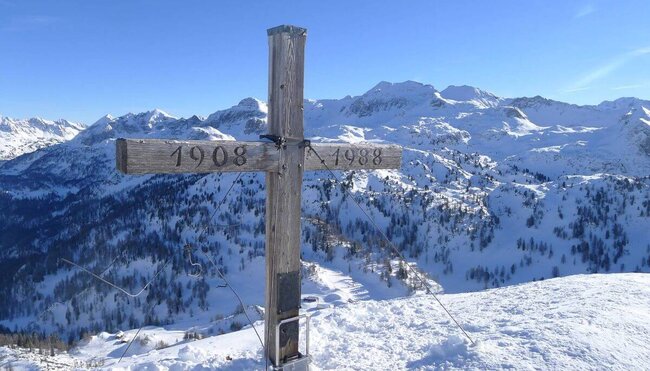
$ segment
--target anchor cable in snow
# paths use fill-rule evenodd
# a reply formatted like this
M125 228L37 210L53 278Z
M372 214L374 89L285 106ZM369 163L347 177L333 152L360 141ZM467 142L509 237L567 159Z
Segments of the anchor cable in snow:
M172 259L168 259L152 278L141 290L136 293L132 293L127 291L123 288L101 277L105 273L117 262L118 258L122 256L126 249L126 247L119 252L106 268L97 274L82 266L67 259L63 258L59 260L75 267L90 275L96 279L114 288L130 297L136 297L142 294L153 282L160 273L164 270ZM229 194L241 176L240 171L211 215L208 221L212 221L214 217L226 200ZM128 351L134 341L135 341L145 324L143 324L137 331L135 335L131 340L122 354L118 362L119 363ZM190 275L196 277L200 276L203 271L202 266L198 263L193 262L191 258L191 251L187 250L190 254L189 258L191 266L199 266L199 273ZM232 286L227 282L219 270L217 269L222 279L237 297L243 308L243 302ZM264 345L259 334L253 325L251 320L244 308L244 313L248 319L256 333L258 338L264 348ZM228 228L237 226L242 223L237 224L225 225L217 225L217 227ZM44 311L41 315L52 309L54 305L63 303L54 303ZM75 297L90 289L90 286L75 295ZM204 233L210 226L206 224L203 228ZM152 307L152 312L156 306ZM213 264L215 264L211 259Z
M223 204L226 200L228 195L234 187L237 182L240 178L242 174L243 173L239 171L237 175L219 203L211 215L208 222L209 223L211 222L218 211ZM240 223L236 223L238 224L224 225L217 225L217 227L226 228L237 226L242 224ZM206 230L210 226L206 224L203 229L204 233Z
M224 283L225 285L217 287L228 287L238 300L242 308L244 314L255 333L263 349L266 349L263 341L251 318L247 313L245 304L236 290L229 282L221 271L219 267L213 259L206 253L203 250L199 249L204 257L215 267L220 278ZM208 224L210 223L220 208L224 203L228 195L237 183L243 172L239 172L236 177L211 215ZM190 274L188 275L196 277L201 274L202 274L203 270L202 266L198 263L193 262L192 257L192 248L191 244L187 244L185 248L187 252L189 261L192 266L200 266L200 272L196 275ZM208 227L207 223L204 227L202 232L206 232Z
M77 268L89 274L98 280L103 282L130 297L137 297L143 293L153 282L156 278L164 269L169 263L172 259L168 259L158 271L154 275L150 281L138 292L134 294L127 291L123 288L107 280L87 269L65 258L61 258L60 260Z
M117 363L120 363L124 357L134 341L135 341L143 327L144 327L144 322L143 324L137 331L134 336L129 342L127 346L121 355L120 358Z
M264 344L260 336L251 319L246 312L246 308L240 296L234 288L225 277L214 260L207 254L203 251L199 249L204 256L208 259L216 269L218 274L227 287L231 290L236 297L242 307L243 312L251 326L255 332L263 348L264 348ZM209 222L213 219L216 214L227 198L228 195L237 183L243 172L239 172L214 211L210 217ZM188 254L189 261L192 266L199 266L200 272L195 275L190 273L190 276L198 277L204 271L201 265L192 261L192 248L191 244L188 244L184 247ZM203 228L203 232L207 231L207 225ZM223 285L218 287L224 287Z
M143 321L142 325L139 327L134 336L129 342L127 346L121 355L120 358L115 364L119 364L128 351L132 344L137 338L139 334L145 325L145 322ZM151 311L152 316L154 313L154 309L161 303L157 303L152 306Z
M189 276L197 278L201 276L203 272L203 268L201 264L192 260L192 248L190 244L186 244L184 249L188 256L190 265L194 267L198 267L198 273L188 273ZM209 219L208 223L212 221L214 217L226 200L229 194L241 176L242 172L239 172L236 177L211 215ZM127 346L121 355L117 363L121 362L121 361L128 351L132 344L137 338L139 334L145 325L144 322L139 328L132 339L129 342ZM217 269L222 279L239 299L240 303L242 302L235 290L228 283L218 269ZM242 223L237 224L227 225L217 225L217 227L227 228L237 226ZM207 223L203 228L202 232L206 232L209 226ZM152 313L153 312L158 303L151 308ZM256 329L255 331L259 339L261 339ZM117 288L124 292L125 291L113 285L112 286ZM244 312L247 318L249 316ZM75 264L70 262L68 262L68 263Z
M44 310L36 317L37 319L30 321L29 325L36 322L42 322L43 320L42 318L44 314L51 311L55 306L59 305L63 305L65 303L58 301L53 303ZM108 266L103 269L98 275L101 276L109 270L123 253L127 250L124 247L115 257ZM68 300L79 296L90 289L90 287L88 287L78 292L69 299Z
M186 253L187 251L188 258L190 265L194 267L198 267L198 273L188 273L188 276L196 278L200 278L203 272L203 268L201 264L198 263L193 261L192 256L191 249L191 245L186 243L185 248Z
M416 271L408 262L404 256L381 229L370 215L360 204L355 198L349 190L343 187L348 196L367 218L377 231L388 244L404 264L420 282L425 288L427 293L431 294L437 302L447 314L455 324L469 340L472 345L476 345L474 341L449 311L442 303L426 281L419 272ZM340 179L329 167L323 159L313 147L309 144L307 147L313 152L337 182L342 183Z
M207 232L211 222L214 218L217 213L225 202L229 194L237 183L241 176L243 172L239 172L227 190L215 209L210 216L207 223L206 222L201 229L197 224L196 228L200 229L200 233L204 233ZM203 268L201 264L192 260L191 249L191 245L186 243L185 248L185 252L187 252L188 258L190 265L194 267L198 267L199 271L197 274L192 273L188 273L188 275L195 278L199 278L203 272ZM241 225L241 222L236 224L224 225L213 225L221 228L229 228ZM186 220L188 218L186 214L185 216Z
M201 250L200 250L203 255L212 263L220 277L228 288L233 292L240 304L242 308L243 313L256 334L263 348L264 348L264 343L259 333L255 327L252 320L249 316L246 310L246 306L240 296L237 292L225 277L225 275L221 272L219 268L212 258L207 254Z

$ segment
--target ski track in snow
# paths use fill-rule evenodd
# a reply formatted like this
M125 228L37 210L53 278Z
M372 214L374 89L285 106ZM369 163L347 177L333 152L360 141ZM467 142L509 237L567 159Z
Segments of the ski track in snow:
M613 369L623 370L640 369L650 362L650 275L634 273L600 275L579 275L472 293L440 295L440 299L450 309L476 342L473 346L452 323L432 297L421 293L412 296L387 300L370 300L314 311L312 319L311 346L314 370L344 369L357 370L401 369L435 370L440 369ZM262 350L251 328L227 334L179 344L159 350L152 349L152 343L180 337L182 332L149 327L140 332L151 340L148 345L134 344L136 355L126 357L121 363L117 363L125 345L110 334L102 333L70 353L47 357L0 347L0 367L19 369L45 368L44 359L63 370L94 365L101 369L145 370L263 369ZM348 285L347 279L332 274L322 282ZM127 331L124 339L130 339L136 330Z
M317 279L322 289L330 294L323 298L332 297L332 294L337 295L342 299L351 302L370 299L370 293L363 285L355 281L349 276L344 275L342 272L332 270L317 266Z

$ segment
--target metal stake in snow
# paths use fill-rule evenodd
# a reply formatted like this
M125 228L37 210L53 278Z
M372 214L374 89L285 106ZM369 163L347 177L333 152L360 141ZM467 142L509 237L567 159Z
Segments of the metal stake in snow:
M306 38L306 29L294 26L285 25L268 29L269 45L269 77L268 122L269 134L261 136L271 142L157 140L153 139L118 139L116 143L116 162L118 170L126 174L237 172L246 171L266 171L266 279L265 348L266 356L277 369L307 369L310 360L307 349L304 355L299 351L300 265L300 224L302 179L304 170L399 169L402 153L400 146L390 145L334 143L311 143L303 137L303 120L304 49ZM321 156L316 156L313 151L304 151L310 145Z

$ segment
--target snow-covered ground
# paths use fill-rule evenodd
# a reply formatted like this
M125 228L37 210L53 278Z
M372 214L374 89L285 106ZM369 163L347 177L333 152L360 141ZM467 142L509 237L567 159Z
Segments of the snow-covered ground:
M392 369L610 369L631 370L642 369L650 365L650 275L638 273L578 275L471 293L439 295L440 299L456 317L477 344L472 345L452 323L432 297L421 293L410 296L381 300L353 300L335 305L306 309L312 316L311 347L314 369L358 369L369 370ZM194 341L183 341L183 332L163 328L147 327L142 330L137 340L122 361L118 362L128 340L135 335L136 330L127 331L120 340L115 334L101 333L68 353L51 357L0 347L0 367L18 369L56 368L65 369L92 367L104 369L155 370L250 369L264 369L261 346L251 328ZM346 287L354 287L352 280L333 273L323 285L336 286L335 278ZM156 350L161 341L172 345ZM255 324L262 331L262 322Z
M464 295L448 295L522 283L552 277L601 272L650 272L650 101L627 97L593 106L577 106L541 98L501 98L472 87L456 85L440 91L429 85L411 82L380 83L361 96L305 101L305 137L321 142L390 142L405 148L401 170L338 173L344 181L335 181L329 172L306 172L302 197L302 227L303 293L312 300L303 308L314 315L313 345L315 365L321 368L416 368L427 365L485 368L564 368L569 361L574 368L603 368L611 358L623 369L639 348L625 343L639 335L629 330L640 315L622 317L621 308L603 306L599 295L610 296L609 280L628 280L619 286L641 287L625 276L576 278ZM264 297L264 174L246 173L226 197L235 174L168 176L126 176L115 171L115 138L256 140L267 131L267 105L250 97L234 106L205 117L176 118L159 110L103 118L65 142L46 146L33 131L55 129L41 120L5 120L0 125L0 162L4 145L23 150L22 139L31 139L40 149L30 153L12 152L0 168L0 325L12 330L58 335L62 341L75 341L88 334L98 335L55 361L65 365L146 368L147 362L181 370L203 364L213 368L262 368L259 345L251 330L237 331L245 321L234 298L217 273L220 268L242 297L254 320L259 320ZM413 285L352 198L361 204L409 261L448 292L443 297L480 344L469 348L429 297L409 296ZM77 262L131 292L137 292L151 280L151 286L134 301L59 259ZM40 355L5 349L0 364L15 365L12 356L38 363ZM621 316L623 324L584 321L596 315L594 307ZM115 364L140 324L165 326L145 328L122 362ZM619 339L589 334L590 328L627 334ZM629 292L623 310L649 307L629 302L643 300ZM187 332L208 338L192 343L183 340ZM625 351L607 358L608 347ZM114 332L131 329L120 339Z

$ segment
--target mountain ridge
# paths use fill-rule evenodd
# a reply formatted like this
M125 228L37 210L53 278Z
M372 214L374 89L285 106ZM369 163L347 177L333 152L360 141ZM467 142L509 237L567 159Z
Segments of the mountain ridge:
M342 98L334 98L320 99L306 98L304 103L312 103L349 100L357 98L368 97L378 93L389 91L393 94L420 90L419 94L431 93L434 98L441 98L458 102L468 102L483 97L489 97L497 100L504 105L520 108L529 108L536 105L549 105L554 104L582 109L595 108L620 108L624 106L644 105L650 107L650 100L633 97L621 97L611 100L605 100L596 104L586 104L580 105L546 98L539 95L531 97L524 96L520 97L501 97L475 86L465 85L450 85L442 90L436 89L434 85L410 80L395 82L381 81L361 95L353 96L348 95ZM237 107L246 107L266 113L266 102L253 96L244 98L237 104L229 108L218 110L205 117L194 115L187 119L206 119ZM157 107L150 110L138 113L134 112L129 112L116 117L134 116L139 114L160 115L176 119L186 119L168 113ZM111 114L106 114L91 124L87 125L73 123L64 119L52 121L39 118L35 118L19 121L38 120L52 122L62 121L83 128L87 128L99 123L116 118ZM0 119L19 120L0 115ZM457 95L452 97L452 92Z
M27 119L17 119L6 117L0 115L0 161L5 161L26 153L32 152L38 149L54 144L66 141L74 137L78 133L85 129L84 125L61 119L53 121L43 119L38 117Z
M447 99L431 86L413 82L402 85L383 82L370 89L368 94L336 100L305 100L305 136L316 141L363 143L368 141L396 143L404 147L403 166L399 171L360 171L340 173L341 181L324 172L305 173L303 197L302 254L306 271L327 267L347 272L363 283L380 282L391 295L400 295L418 288L383 245L380 238L343 190L351 191L402 253L448 292L465 292L578 273L650 271L650 245L646 227L650 213L650 156L645 151L650 132L646 130L650 105L641 100L627 100L597 108L563 104L536 98L528 105L501 99L496 107L475 99L489 96L466 87L461 89L468 101ZM235 313L237 306L225 301L215 269L222 269L235 283L263 282L264 174L244 174L217 213L216 206L236 176L229 174L124 176L115 170L115 138L130 138L254 140L266 132L266 104L254 98L245 98L236 105L204 117L176 118L156 110L101 119L70 140L6 161L0 168L0 216L5 221L0 230L0 295L12 299L0 306L0 324L12 328L67 332L74 336L84 332L174 321L215 312L225 316ZM132 302L56 259L63 257L100 272L114 260L105 275L121 286L136 292L165 261L171 261L146 297ZM199 254L193 258L206 266L206 275L194 279L185 274L191 267L181 247L187 244L201 247L214 256L215 268ZM263 287L249 287L243 297L247 303L262 304ZM106 311L97 317L91 307Z

